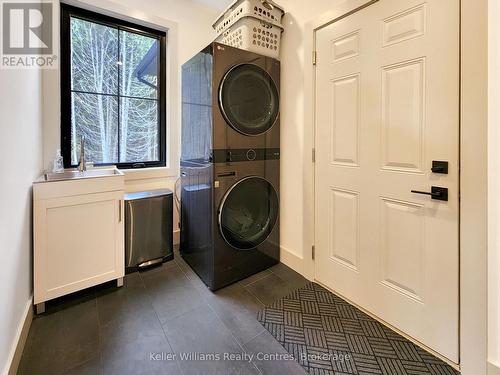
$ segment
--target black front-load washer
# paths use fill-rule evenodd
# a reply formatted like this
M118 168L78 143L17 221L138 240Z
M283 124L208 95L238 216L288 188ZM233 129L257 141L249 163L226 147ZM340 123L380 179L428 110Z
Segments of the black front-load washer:
M182 168L182 182L181 244L180 251L182 256L207 285L210 289L215 290L265 269L279 262L279 160L255 160L225 165L184 164Z

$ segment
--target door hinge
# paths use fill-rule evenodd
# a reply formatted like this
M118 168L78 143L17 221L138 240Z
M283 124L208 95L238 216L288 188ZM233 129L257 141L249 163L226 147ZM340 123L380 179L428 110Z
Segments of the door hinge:
M315 245L313 245L312 248L312 260L315 260Z
M312 150L312 162L315 163L316 161L316 152L314 147Z
M312 54L312 62L313 66L316 66L317 64L317 51L313 51Z

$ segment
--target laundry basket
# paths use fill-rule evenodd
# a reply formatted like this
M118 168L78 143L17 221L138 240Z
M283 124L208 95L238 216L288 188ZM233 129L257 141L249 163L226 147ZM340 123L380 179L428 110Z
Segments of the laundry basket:
M242 17L233 26L228 29L216 39L217 42L263 55L278 59L279 57L281 35L283 28L274 24L260 20L254 17Z
M268 0L236 0L228 7L214 23L213 26L218 35L222 34L228 28L232 26L242 18L251 16L278 26L282 26L281 21L284 11L281 7L272 1Z

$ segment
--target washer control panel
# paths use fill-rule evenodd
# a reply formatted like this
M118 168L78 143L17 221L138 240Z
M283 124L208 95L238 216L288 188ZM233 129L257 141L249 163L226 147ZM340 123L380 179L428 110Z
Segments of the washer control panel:
M242 149L212 150L211 158L210 162L215 163L220 163L243 162L249 161L268 160L276 160L280 159L280 149L273 148L267 149L260 148L258 149Z

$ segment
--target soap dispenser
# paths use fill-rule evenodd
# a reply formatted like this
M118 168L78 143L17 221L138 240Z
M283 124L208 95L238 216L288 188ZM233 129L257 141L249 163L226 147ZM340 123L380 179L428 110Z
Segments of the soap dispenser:
M63 158L61 154L61 149L57 150L53 165L53 173L60 173L64 171L64 169Z

